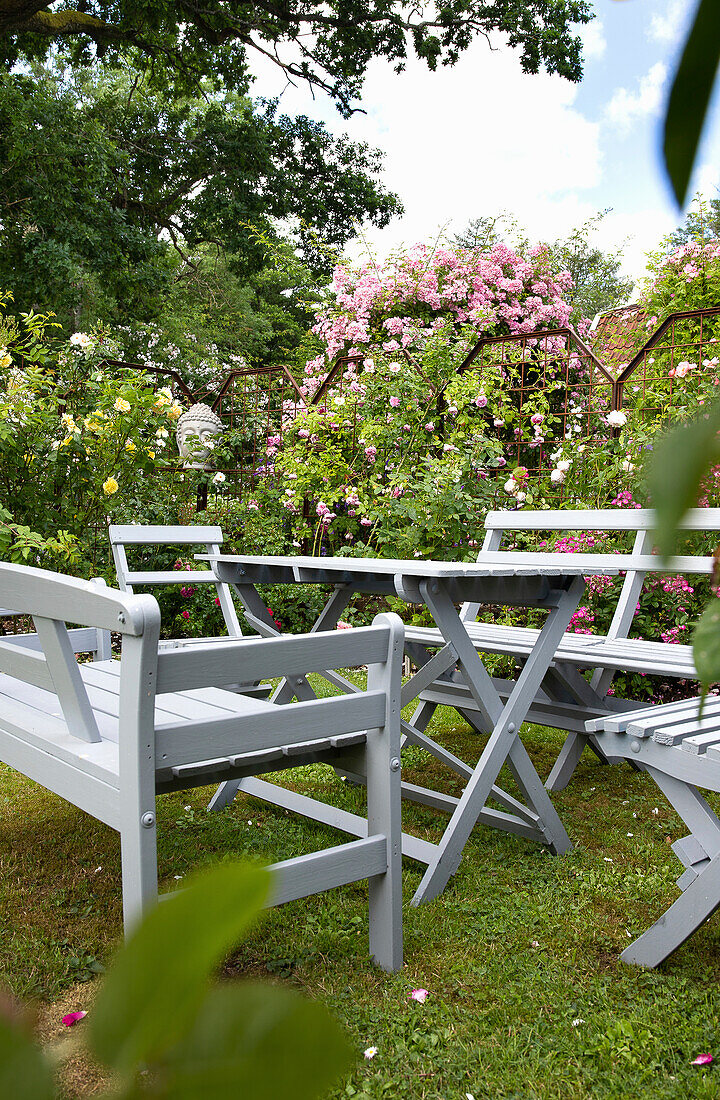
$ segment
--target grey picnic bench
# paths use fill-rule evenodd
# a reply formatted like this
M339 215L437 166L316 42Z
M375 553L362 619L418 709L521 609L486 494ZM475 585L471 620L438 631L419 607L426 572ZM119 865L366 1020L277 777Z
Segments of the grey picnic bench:
M626 574L607 635L567 633L560 639L553 662L528 712L526 720L568 731L568 736L545 784L550 792L565 788L586 745L605 763L609 759L596 738L584 728L588 720L633 707L632 701L615 699L608 691L618 670L696 679L691 646L628 637L645 579L649 574L711 575L712 558L688 553L664 563L653 552L654 513L647 509L567 510L557 511L491 511L486 518L484 543L477 560L491 556L501 548L504 538L522 532L632 532L635 536L631 552L604 556ZM480 604L466 603L459 614L478 653L508 655L522 663L528 659L540 633L537 629L481 621ZM425 728L437 706L469 702L459 674L450 669L424 692L412 724ZM435 629L410 626L406 628L406 647L420 663L427 661L432 648L443 641ZM720 532L720 509L695 509L687 513L680 527L689 532ZM540 563L554 559L555 555L518 550L510 552L515 560ZM513 683L495 679L500 696L506 696ZM567 558L582 561L584 553L571 553ZM593 671L589 682L580 672L585 668ZM594 550L586 557L596 563L600 557Z
M689 834L672 845L672 849L686 869L676 882L683 892L650 928L624 950L621 956L623 961L649 967L657 966L693 934L720 905L720 820L697 788L720 792L720 697L707 696L701 718L699 714L699 699L690 699L587 721L587 730L611 757L629 760L651 776L690 830Z
M401 880L400 702L403 626L397 615L379 615L372 626L340 634L333 631L275 639L237 638L225 644L159 649L160 612L152 595L132 595L44 570L0 563L0 604L14 612L33 617L36 633L0 639L0 760L117 830L121 836L123 905L126 932L158 896L156 798L158 794L320 762L361 772L368 786L365 834L356 840L273 865L275 882L270 904L279 904L358 880L369 879L370 949L375 962L390 971L402 964ZM309 700L286 706L221 689L239 676L251 681L283 674L301 676L336 664L368 666L367 688L353 695ZM112 631L121 634L121 660L76 661L75 652L102 651L101 637Z

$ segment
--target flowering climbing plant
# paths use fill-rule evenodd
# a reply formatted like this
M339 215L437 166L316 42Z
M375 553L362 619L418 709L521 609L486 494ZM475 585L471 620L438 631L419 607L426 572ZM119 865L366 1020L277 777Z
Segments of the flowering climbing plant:
M68 340L53 338L51 317L28 316L16 320L6 314L0 329L0 470L5 508L0 519L0 551L4 556L50 566L67 559L78 567L93 556L92 547L102 531L102 562L107 556L103 527L115 515L136 519L146 505L154 473L170 465L165 457L181 407L168 388L157 389L156 379L137 371L114 372L102 366L104 359L113 358L116 348L110 336L102 331L72 333Z
M496 478L506 465L500 428L511 433L522 414L538 442L552 418L546 393L538 392L537 401L521 410L512 402L509 363L485 362L481 371L460 368L480 336L531 332L539 326L566 326L571 310L562 295L571 282L568 272L552 274L547 249L538 245L524 258L502 244L483 254L460 248L435 250L421 245L392 257L384 267L373 264L357 269L345 265L335 269L332 302L318 316L313 330L323 347L322 353L306 365L302 388L305 404L267 444L275 478L283 481L283 506L301 535L318 548L329 541L359 550L368 546L394 554L464 556L476 546L483 515L497 491ZM339 353L348 357L342 370L323 386L330 365Z

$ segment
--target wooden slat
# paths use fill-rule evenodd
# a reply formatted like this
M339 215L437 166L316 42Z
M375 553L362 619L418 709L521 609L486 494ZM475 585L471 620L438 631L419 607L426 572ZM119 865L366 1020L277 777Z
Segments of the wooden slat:
M699 707L699 698L680 700L664 705L655 705L642 709L591 720L587 724L587 732L601 731L619 733L627 731L629 724L633 725L633 732L645 735L646 731L652 731L656 723L663 720L663 712L669 716L681 716Z
M229 643L221 648L213 646L163 651L158 654L158 694L208 685L221 685L239 681L253 682L276 677L292 677L339 667L343 668L383 662L388 657L389 629L383 626L370 626L341 632L331 631L303 636L262 639L250 638Z
M180 724L156 726L156 759L158 768L165 769L201 760L230 756L282 745L289 745L336 735L339 727L347 733L384 726L386 716L387 698L382 692L368 692L360 695L342 696L279 706L252 700L255 705L246 715L239 714L213 721L191 721ZM262 716L258 711L258 706L262 707Z
M166 543L173 545L191 545L213 543L222 543L223 539L222 529L218 526L187 525L183 526L141 525L109 525L109 537L111 544L149 545Z
M192 583L199 584L215 583L215 577L212 571L200 570L136 571L129 570L125 575L126 583L133 585L167 585Z
M594 510L569 509L565 510L530 511L491 511L486 515L485 530L525 531L530 530L543 531L547 530L578 531L629 531L654 529L656 521L655 512L650 509L608 509ZM678 525L680 529L691 531L720 531L720 509L691 509Z
M32 685L53 692L55 687L44 655L7 640L0 640L0 671L9 676Z
M336 887L385 873L388 867L386 836L371 836L318 852L312 853L270 866L273 882L266 907L278 905Z

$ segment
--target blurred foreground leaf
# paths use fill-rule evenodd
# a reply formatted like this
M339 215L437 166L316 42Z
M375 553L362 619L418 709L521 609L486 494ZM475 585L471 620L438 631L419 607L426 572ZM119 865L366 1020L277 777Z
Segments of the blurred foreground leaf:
M698 675L703 687L703 693L714 682L720 681L720 600L716 599L705 610L697 624L693 637L693 656Z
M207 1100L235 1096L248 1100L277 1100L283 1096L295 1100L313 1100L326 1094L328 1089L352 1063L351 1047L341 1028L324 1007L287 990L273 986L247 983L217 987L204 1003L193 1030L132 1098L151 1097L155 1100Z
M720 404L716 404L705 414L695 421L683 424L664 435L657 443L648 467L647 481L656 514L657 530L657 546L664 558L670 557L674 550L678 524L686 511L696 505L701 481L709 465L720 459L720 448L717 437L720 426Z
M720 58L720 0L700 0L675 76L667 104L664 135L664 153L666 167L678 204L682 206L685 199Z
M39 1049L34 1044L30 1036L25 1034L19 1027L10 1025L7 1020L0 1018L0 1096L5 1100L52 1100L56 1095L50 1066Z
M92 1051L107 1064L127 1074L142 1063L156 1060L183 1038L191 1026L207 993L210 975L260 912L271 885L271 876L262 869L236 864L225 864L188 881L188 885L152 910L121 950L108 973L90 1019L89 1038Z

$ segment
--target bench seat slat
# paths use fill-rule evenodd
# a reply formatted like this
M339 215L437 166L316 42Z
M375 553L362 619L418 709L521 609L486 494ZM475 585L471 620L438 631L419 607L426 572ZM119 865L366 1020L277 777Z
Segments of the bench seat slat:
M40 752L57 758L70 765L99 779L110 786L118 786L118 745L108 738L93 742L85 742L70 733L64 719L51 711L43 717L42 710L36 705L37 699L29 705L22 701L22 692L26 685L19 681L9 684L7 678L3 678L5 682L0 689L0 741L4 741L4 735L9 734L15 740L24 741ZM57 697L53 696L55 708L58 710Z
M619 639L602 636L568 633L560 641L554 661L572 663L584 667L596 667L643 672L652 672L696 679L691 645L671 644L643 639ZM479 651L511 656L528 657L540 633L532 628L504 627L496 630L494 624L467 624L470 637ZM436 628L407 627L406 639L430 646L442 644L444 640Z

